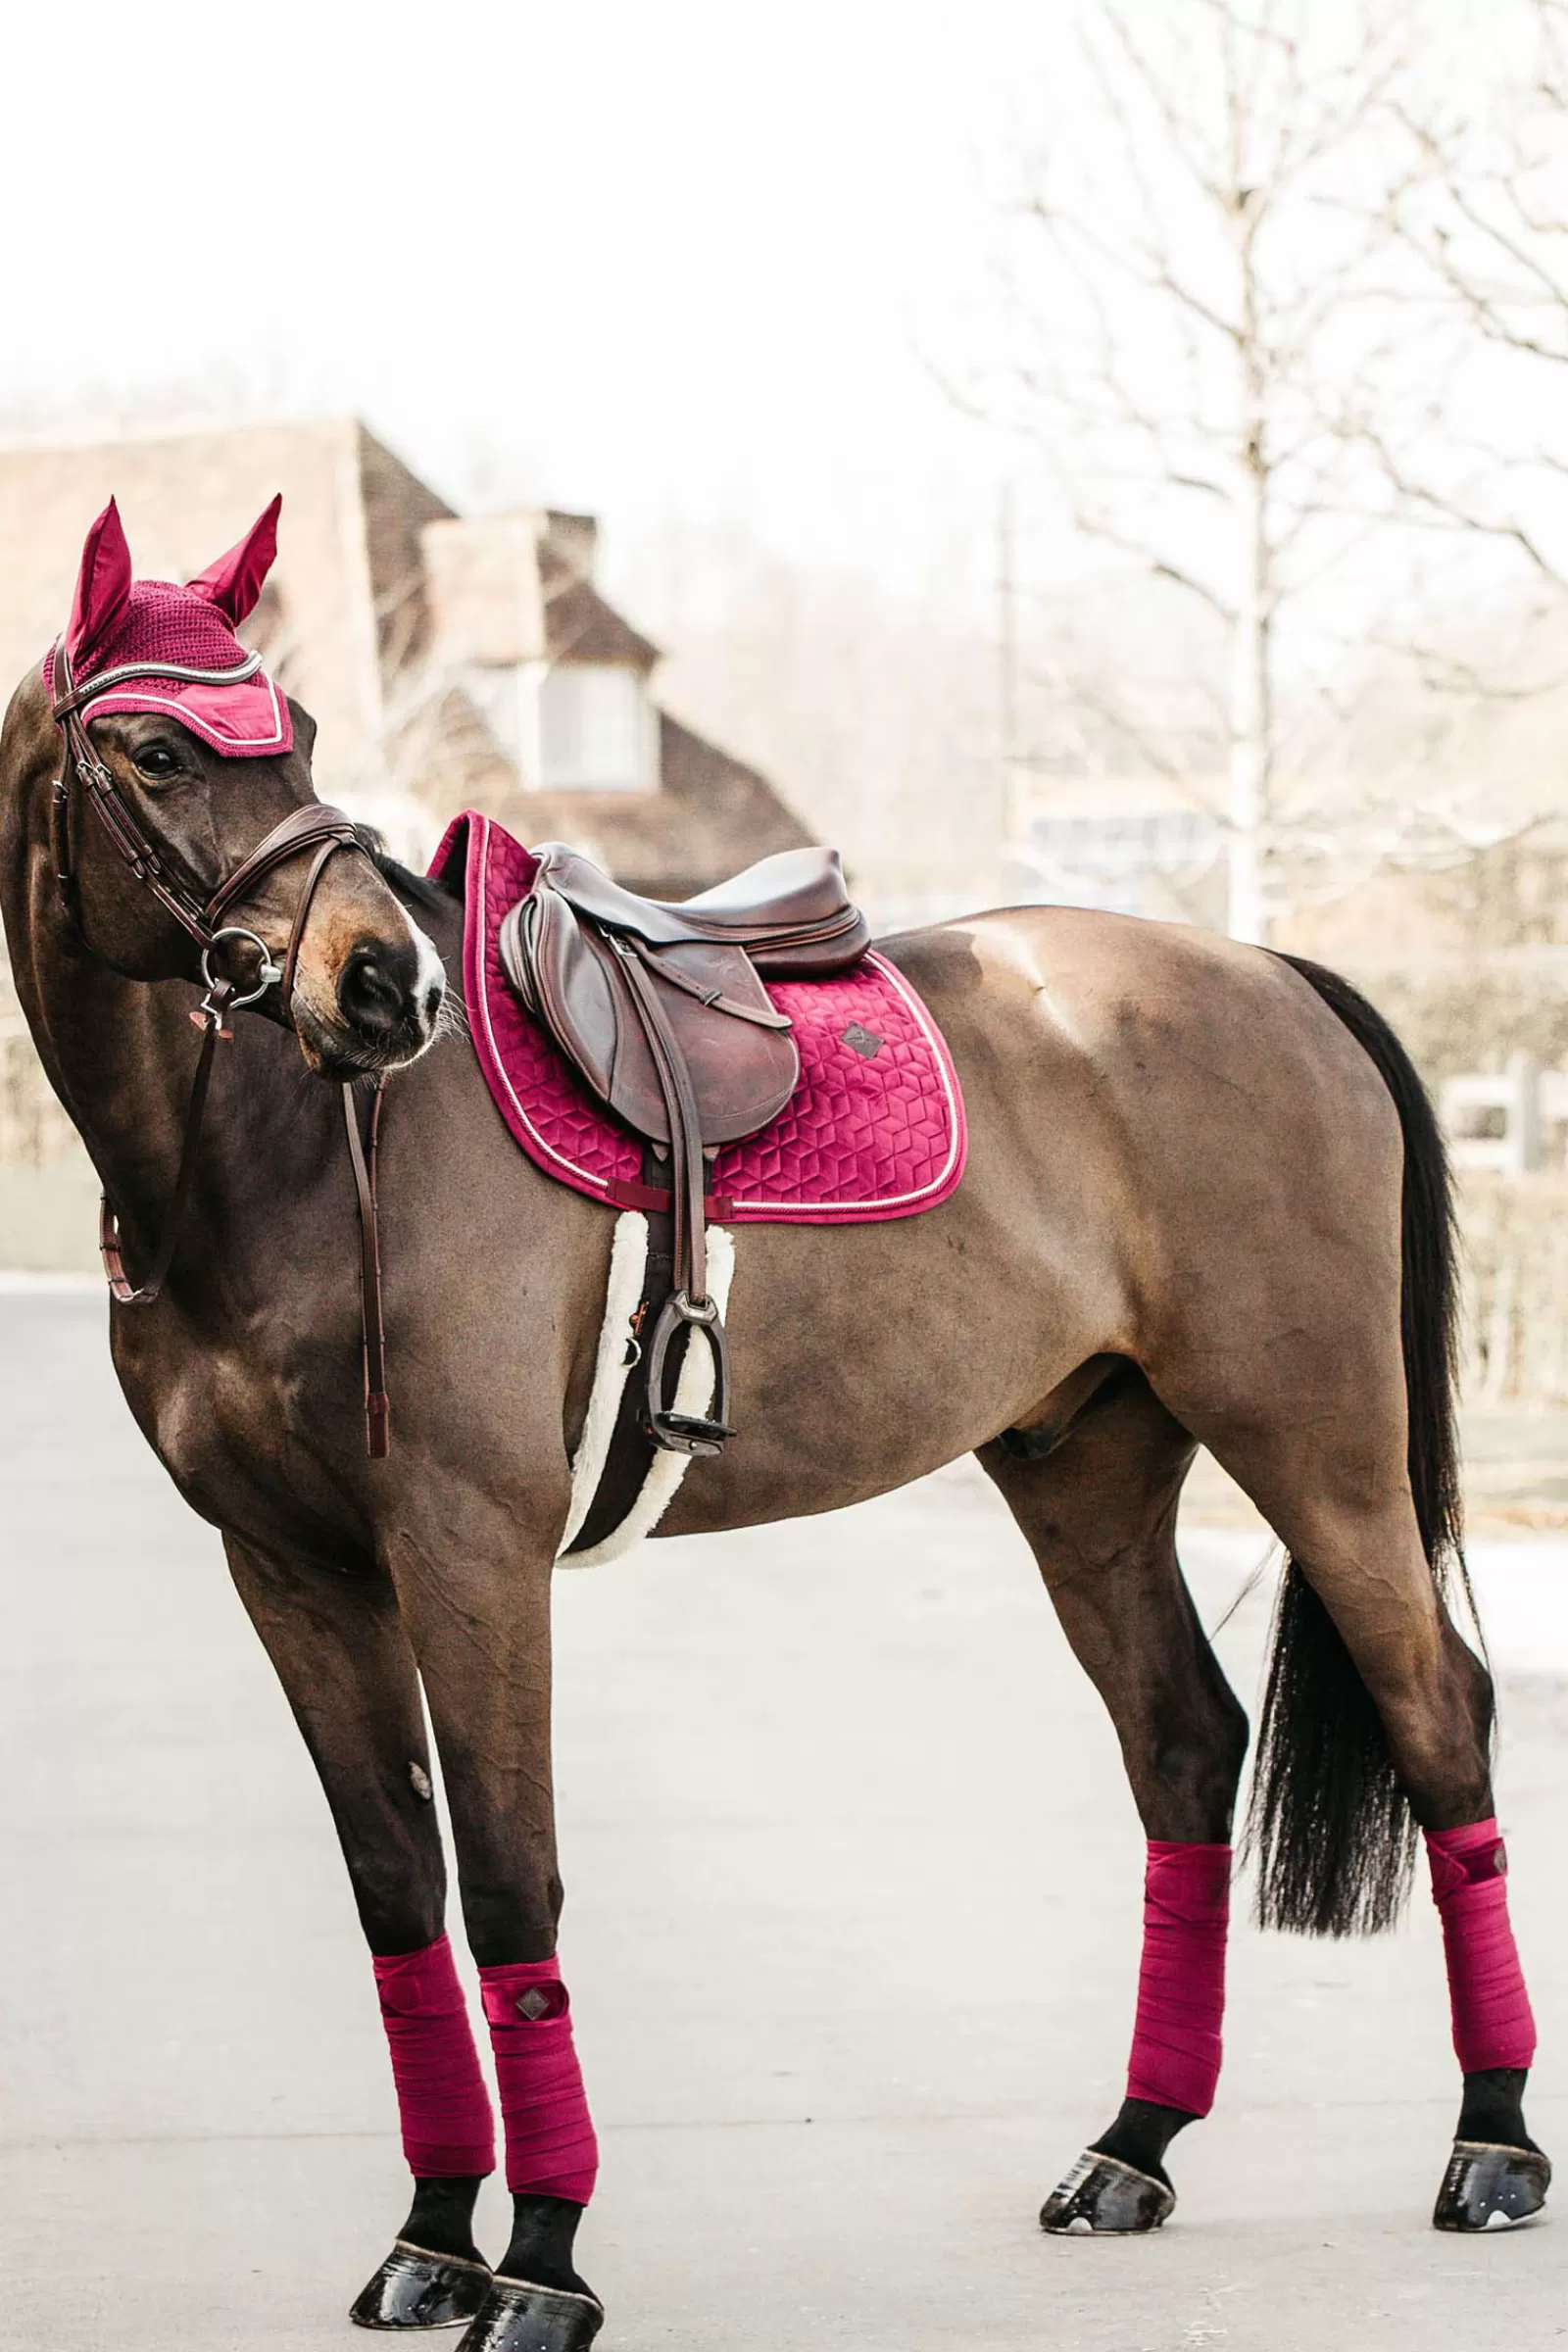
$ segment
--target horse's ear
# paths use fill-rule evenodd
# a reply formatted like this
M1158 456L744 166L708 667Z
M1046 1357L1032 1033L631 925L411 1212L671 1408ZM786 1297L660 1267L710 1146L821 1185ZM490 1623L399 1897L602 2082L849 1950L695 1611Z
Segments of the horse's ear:
M190 589L218 608L235 625L252 612L276 556L277 524L282 501L276 495L243 539L206 570L186 584Z
M67 654L74 663L105 634L125 605L132 583L131 558L114 498L91 526L84 545L67 635Z

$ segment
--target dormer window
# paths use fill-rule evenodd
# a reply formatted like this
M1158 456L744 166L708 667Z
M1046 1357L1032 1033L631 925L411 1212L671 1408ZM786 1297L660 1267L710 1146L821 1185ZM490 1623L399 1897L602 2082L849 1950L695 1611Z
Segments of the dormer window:
M492 781L468 788L480 792L513 789L568 793L657 794L661 780L661 717L648 690L660 650L601 597L591 577L596 533L590 517L529 512L472 518L440 515L420 532L432 666L457 691L448 733L463 740L471 767Z
M566 661L553 663L543 679L539 703L540 782L545 790L640 792L657 790L659 779L658 719L639 670L625 664Z

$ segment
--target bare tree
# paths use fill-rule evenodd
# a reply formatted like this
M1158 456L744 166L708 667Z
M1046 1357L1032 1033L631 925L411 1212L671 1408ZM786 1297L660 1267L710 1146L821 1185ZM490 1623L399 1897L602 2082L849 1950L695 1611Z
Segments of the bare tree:
M1407 294L1425 309L1440 394L1419 413L1406 406L1399 432L1386 429L1375 399L1363 399L1352 420L1404 510L1442 540L1491 541L1507 571L1536 592L1530 609L1517 602L1513 615L1561 617L1568 598L1568 432L1561 419L1568 386L1568 0L1516 0L1490 23L1502 51L1489 104L1449 73L1409 77L1396 93L1394 116L1406 144L1404 168L1390 180L1377 228L1417 270ZM1514 679L1516 692L1559 682L1547 673Z
M1205 616L1222 761L1228 925L1235 937L1263 942L1304 866L1322 873L1344 845L1348 794L1332 822L1322 807L1286 808L1282 792L1343 729L1357 645L1378 636L1395 576L1388 540L1431 521L1423 484L1389 463L1396 414L1429 372L1439 315L1396 229L1394 190L1411 181L1409 94L1424 13L1418 0L1357 14L1291 0L1192 0L1180 11L1089 0L1080 19L1081 80L1093 136L1055 142L1017 212L1006 296L1014 345L985 400L1039 447L1073 526L1122 564L1171 587ZM1375 808L1359 808L1353 867L1420 837L1421 855L1463 855L1466 831L1438 798L1426 806L1408 771ZM1501 535L1492 514L1451 505L1445 527ZM1447 360L1484 326L1446 317ZM1126 728L1167 769L1169 753L1136 717ZM1369 381L1399 397L1366 403Z

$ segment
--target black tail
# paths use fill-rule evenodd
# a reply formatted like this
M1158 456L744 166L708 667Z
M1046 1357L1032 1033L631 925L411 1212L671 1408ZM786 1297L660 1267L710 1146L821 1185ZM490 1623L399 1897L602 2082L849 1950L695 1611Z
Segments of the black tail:
M1390 1758L1380 1717L1328 1612L1295 1560L1288 1560L1280 1595L1250 1806L1249 1835L1258 1860L1257 1915L1261 1925L1333 1936L1379 1932L1396 1921L1409 1889L1415 1851L1415 1826ZM1444 1141L1422 1081L1392 1029L1358 992L1340 976L1303 958L1285 956L1336 1014L1377 1066L1396 1105L1403 1134L1401 1333L1408 1400L1408 1471L1422 1541L1440 1593L1455 1573L1469 1601L1461 1541L1461 1497L1455 1421L1458 1307L1453 1209Z

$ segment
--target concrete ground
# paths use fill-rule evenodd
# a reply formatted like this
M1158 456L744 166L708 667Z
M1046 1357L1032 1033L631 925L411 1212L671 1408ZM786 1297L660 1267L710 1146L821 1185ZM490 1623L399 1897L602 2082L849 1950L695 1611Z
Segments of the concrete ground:
M977 1473L963 1468L840 1518L648 1549L624 1566L561 1580L559 1741L568 1965L605 2159L583 2261L610 2305L606 2352L1327 2352L1547 2346L1568 2335L1568 2240L1561 2223L1477 2242L1439 2238L1425 2227L1456 2103L1438 1936L1425 1898L1398 1937L1349 1948L1238 1935L1222 2106L1176 2150L1177 2218L1148 2242L1045 2241L1033 2226L1041 2195L1117 2103L1137 1960L1141 1841L1107 1725L1064 1648L1021 1544ZM322 1802L271 1674L228 1589L214 1536L183 1510L128 1421L110 1375L96 1298L0 1296L0 2343L19 2352L318 2352L358 2341L341 2314L400 2219L405 2189L374 1997ZM1568 1898L1557 1821L1568 1782L1568 1684L1553 1671L1506 1674L1500 1777L1518 1924L1544 2038L1531 2118L1542 2140L1568 2153ZM1205 1620L1216 1621L1262 1548L1246 1525L1189 1532L1186 1549ZM1258 1587L1219 1638L1238 1688L1252 1694L1268 1598ZM1558 1550L1524 1544L1486 1565L1506 1606L1514 1563L1546 1607ZM1516 1607L1504 1659L1539 1664L1532 1607ZM505 2200L491 2186L480 2240L499 2251Z

